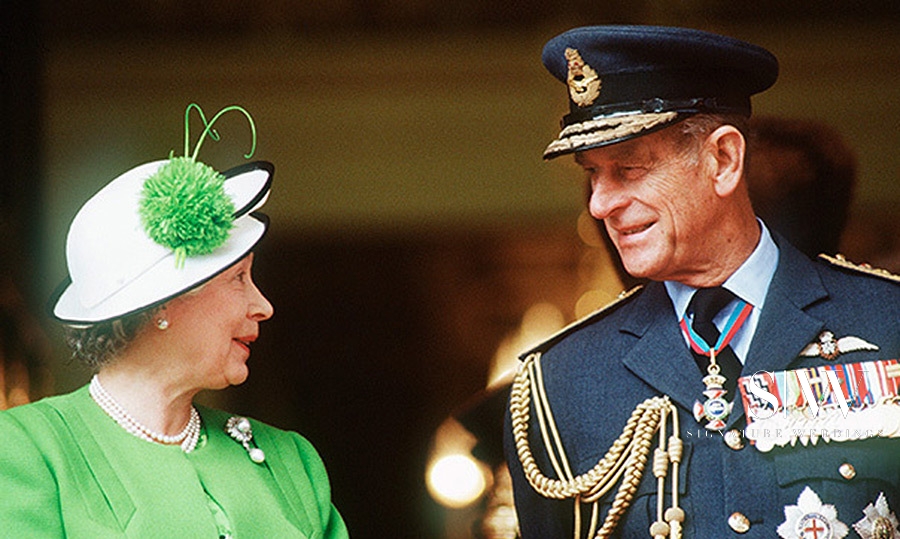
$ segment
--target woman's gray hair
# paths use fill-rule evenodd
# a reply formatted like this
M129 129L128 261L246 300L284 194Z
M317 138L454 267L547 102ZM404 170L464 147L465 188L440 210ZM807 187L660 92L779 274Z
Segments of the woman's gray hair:
M88 325L63 325L65 340L72 351L73 358L95 371L111 363L119 353L129 345L138 333L154 316L162 307L144 310L115 319Z
M72 357L96 372L103 367L109 364L130 344L145 325L155 319L159 313L165 309L165 304L157 305L111 320L92 324L63 324L65 341L72 351ZM203 290L212 279L212 278L180 294L181 298L194 295Z

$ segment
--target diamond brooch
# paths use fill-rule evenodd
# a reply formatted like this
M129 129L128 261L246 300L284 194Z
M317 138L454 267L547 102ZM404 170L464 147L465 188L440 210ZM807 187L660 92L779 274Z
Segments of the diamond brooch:
M243 445L247 451L251 460L255 463L262 464L265 460L265 454L262 449L256 446L253 440L252 430L250 422L246 417L236 416L232 416L227 421L225 427L226 432L234 439Z

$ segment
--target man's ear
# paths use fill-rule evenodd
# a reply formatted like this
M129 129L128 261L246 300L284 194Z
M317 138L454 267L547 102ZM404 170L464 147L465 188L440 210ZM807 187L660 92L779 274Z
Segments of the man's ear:
M707 137L707 144L715 161L714 179L717 196L726 197L732 194L739 184L742 178L744 169L744 160L746 149L746 142L740 131L733 126L725 124L719 127Z

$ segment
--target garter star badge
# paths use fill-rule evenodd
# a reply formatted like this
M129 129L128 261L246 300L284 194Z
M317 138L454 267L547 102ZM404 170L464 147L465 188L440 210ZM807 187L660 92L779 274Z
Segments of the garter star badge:
M849 529L845 524L838 520L836 508L830 504L823 504L817 494L807 485L798 497L797 505L789 505L784 508L785 520L777 529L778 535L783 539L842 539L849 533Z
M894 513L890 511L887 501L883 493L880 493L874 504L870 503L863 511L866 517L853 524L853 527L862 539L893 539L900 538L900 523Z
M580 107L586 107L592 105L595 99L599 96L601 83L598 73L590 66L585 63L577 49L567 48L565 51L568 69L567 82L571 99Z

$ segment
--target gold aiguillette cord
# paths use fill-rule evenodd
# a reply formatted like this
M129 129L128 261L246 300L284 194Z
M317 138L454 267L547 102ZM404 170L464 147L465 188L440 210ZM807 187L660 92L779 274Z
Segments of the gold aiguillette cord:
M632 413L621 433L603 457L593 468L578 476L572 474L543 384L543 378L540 365L541 354L537 352L527 357L520 367L512 386L510 400L510 413L517 454L526 478L533 489L544 497L558 500L573 499L575 503L574 514L574 538L581 538L581 503L592 504L591 524L587 536L599 539L611 537L633 499L647 463L647 458L654 434L659 432L659 443L654 452L652 469L657 481L657 521L650 526L649 533L655 539L680 539L685 514L678 504L678 476L683 447L679 434L677 411L667 397L652 397L639 404ZM551 465L559 479L549 478L540 471L532 453L528 437L532 399L541 434ZM597 530L599 500L622 480L601 527ZM671 468L671 506L664 510L665 480ZM667 418L670 414L672 418L672 433L666 438Z

